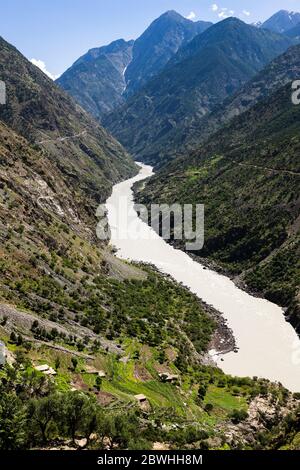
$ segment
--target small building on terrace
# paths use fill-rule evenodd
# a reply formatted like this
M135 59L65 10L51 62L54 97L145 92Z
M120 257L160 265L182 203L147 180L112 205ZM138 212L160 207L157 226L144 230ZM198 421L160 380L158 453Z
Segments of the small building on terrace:
M147 398L146 396L142 394L137 394L139 395L135 395L134 399L135 398L140 404L145 403L147 402Z
M166 373L160 373L159 376L161 381L163 382L175 384L178 384L179 380L180 380L179 375L176 375L168 373L164 372Z
M49 376L53 376L57 374L55 370L53 368L46 364L43 365L35 366L35 370L44 374L45 375Z

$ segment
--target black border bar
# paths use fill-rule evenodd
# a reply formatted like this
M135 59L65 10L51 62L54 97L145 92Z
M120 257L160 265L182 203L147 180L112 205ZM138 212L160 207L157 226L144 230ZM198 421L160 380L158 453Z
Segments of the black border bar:
M224 464L231 465L254 464L258 463L267 464L273 463L280 464L299 464L299 451L203 451L168 451L164 452L154 451L20 451L16 452L12 451L0 451L0 467L5 469L15 465L17 469L29 465L31 469L36 469L43 470L47 468L55 470L55 465L64 465L69 469L107 468L138 469L156 466L172 468L180 466L184 466L189 467L193 465L199 467L209 465L220 465Z

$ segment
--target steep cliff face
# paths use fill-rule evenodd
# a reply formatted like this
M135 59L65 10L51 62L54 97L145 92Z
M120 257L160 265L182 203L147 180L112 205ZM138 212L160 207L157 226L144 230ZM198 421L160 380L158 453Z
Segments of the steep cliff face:
M277 57L252 79L240 88L234 95L229 97L222 103L206 115L195 119L190 126L183 125L173 131L169 139L164 141L164 160L167 161L174 158L174 149L176 149L176 153L184 155L196 148L203 142L209 138L212 134L223 127L262 100L267 98L284 85L298 79L300 75L300 45L290 47L287 52Z
M92 49L78 60L57 80L57 84L72 96L86 110L99 120L105 115L125 102L123 94L126 87L125 71L132 60L132 52L134 41L118 40L107 46Z
M152 23L136 41L126 41L122 39L115 41L107 46L92 49L73 64L57 81L58 85L68 92L86 110L100 121L110 112L124 104L129 96L136 92L161 71L182 45L186 44L196 36L212 25L212 23L200 21L196 22L191 21L172 11L168 11Z
M134 43L132 60L125 72L126 82L126 90L124 94L127 97L132 95L144 86L163 69L171 58L176 54L180 47L184 46L197 35L202 33L212 25L212 23L203 21L193 22L183 17L175 11L168 11L153 22L139 38Z
M206 30L180 49L159 75L154 78L142 89L129 99L123 107L105 118L103 122L107 127L132 154L145 161L154 164L161 164L172 152L174 156L177 151L177 134L184 135L196 122L221 104L227 97L231 96L243 85L260 71L269 62L293 44L292 40L267 30L262 30L246 24L235 18L228 18ZM170 154L166 154L166 149L170 149Z
M218 263L234 274L241 275L248 285L266 296L269 300L288 308L288 318L299 331L300 318L299 313L300 244L299 231L300 204L299 181L300 176L299 157L299 137L300 107L292 104L291 97L291 87L289 83L258 103L249 110L241 114L217 132L190 154L179 157L157 174L138 195L139 202L205 204L205 246L196 255Z
M104 199L108 196L113 183L132 174L136 171L134 163L121 146L111 136L62 90L56 85L12 46L1 38L0 43L0 71L1 79L6 83L7 97L7 104L0 107L0 119L38 148L44 150L51 164L56 166L64 175L66 183L75 188L74 193L75 200L81 205L83 198L91 197L95 203Z
M260 26L261 28L268 29L275 32L280 33L285 33L295 26L300 23L300 13L291 11L284 10L280 10L271 17Z

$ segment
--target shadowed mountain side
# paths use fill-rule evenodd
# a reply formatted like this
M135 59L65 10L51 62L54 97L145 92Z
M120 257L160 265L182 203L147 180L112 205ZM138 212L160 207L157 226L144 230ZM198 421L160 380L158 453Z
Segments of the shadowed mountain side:
M292 44L292 40L269 31L250 26L235 18L230 18L211 27L203 33L197 36L177 53L162 72L134 96L122 107L107 117L103 122L107 127L133 155L146 162L157 164L162 162L165 157L165 145L166 141L172 142L175 133L181 133L183 129L187 129L221 103L229 96L234 94L242 85L254 76L269 62L275 57L283 52ZM177 149L175 144L172 150L175 154Z

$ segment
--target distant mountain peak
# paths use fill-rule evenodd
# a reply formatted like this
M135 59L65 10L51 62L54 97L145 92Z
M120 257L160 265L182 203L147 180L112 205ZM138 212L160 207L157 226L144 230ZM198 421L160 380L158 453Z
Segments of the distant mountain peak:
M229 17L225 19L218 23L219 24L244 24L242 25L246 24L240 19L236 17L232 16L230 17Z
M246 23L242 20L236 17L229 17L215 24L214 27L218 26L220 28L229 29L230 25L232 27L247 29L248 29L255 26L247 23Z
M266 21L261 25L262 28L271 30L272 31L283 34L294 27L300 23L300 12L290 11L282 9L273 15Z
M227 98L232 95L267 64L293 44L291 40L281 35L251 26L236 18L229 18L210 27L180 48L162 71L127 101L123 108L104 118L104 123L132 154L151 164L161 162L171 158L177 150L177 145L181 143L198 118L206 115Z
M291 15L293 16L298 14L297 12L283 9L280 10L276 13L279 14L286 14Z
M185 18L177 12L174 10L169 10L167 11L161 15L158 19L166 17L171 18L176 20L177 19L184 20Z
M146 30L138 39L130 41L119 39L108 45L91 49L85 55L81 57L60 77L57 83L77 100L81 106L100 120L107 114L124 103L125 99L143 86L163 69L168 62L177 52L180 47L186 44L199 34L212 25L212 23L202 21L192 22L173 10L169 10L152 22Z
M213 23L201 21L195 22L186 19L174 10L169 10L152 22L142 35L135 41L133 49L133 58L126 71L125 77L127 83L126 98L132 95L160 72L181 47L185 45L195 37L203 32L210 27Z

